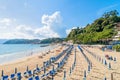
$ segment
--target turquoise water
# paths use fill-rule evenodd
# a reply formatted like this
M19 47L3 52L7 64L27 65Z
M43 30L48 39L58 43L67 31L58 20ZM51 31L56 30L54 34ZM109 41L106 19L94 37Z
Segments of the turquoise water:
M12 54L16 52L20 52L27 51L31 50L31 51L36 49L40 49L44 47L39 47L42 45L38 44L0 44L0 55L8 54Z
M14 61L20 58L21 58L35 54L39 53L40 52L47 52L47 51L52 49L56 47L56 45L52 46L54 45L50 46L52 45L44 47L39 47L42 45L40 44L0 44L0 64L2 64L8 62Z

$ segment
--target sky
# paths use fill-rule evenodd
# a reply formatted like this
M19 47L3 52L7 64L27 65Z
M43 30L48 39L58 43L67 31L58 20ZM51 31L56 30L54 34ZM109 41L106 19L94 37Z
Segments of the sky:
M40 39L56 37L61 37L63 38L67 36L71 30L72 29L78 27L84 27L89 23L91 23L96 19L100 17L101 17L104 12L112 10L117 10L120 14L120 0L0 0L0 39L24 39Z

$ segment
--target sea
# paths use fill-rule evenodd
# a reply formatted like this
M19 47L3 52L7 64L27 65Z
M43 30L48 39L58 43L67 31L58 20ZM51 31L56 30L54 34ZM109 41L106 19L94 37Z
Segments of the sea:
M0 64L5 64L16 60L20 59L24 57L31 56L31 55L41 53L39 52L43 53L55 48L56 47L59 45L48 45L47 43L48 46L45 45L47 44L0 44Z

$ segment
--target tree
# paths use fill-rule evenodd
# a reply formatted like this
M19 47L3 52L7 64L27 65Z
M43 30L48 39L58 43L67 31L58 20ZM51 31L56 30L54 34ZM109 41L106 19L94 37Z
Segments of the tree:
M119 13L118 14L117 10L113 10L109 12L105 12L102 17L104 18L108 18L112 16L117 16Z
M72 30L68 36L67 39L69 40L73 40L73 42L82 43L88 44L95 43L102 41L106 41L111 38L112 38L112 36L116 35L117 31L116 33L114 26L114 23L120 22L120 16L119 18L118 13L116 10L112 10L114 11L107 12L103 14L103 16L97 19L91 24L86 25L86 27L82 28L77 27L77 28Z

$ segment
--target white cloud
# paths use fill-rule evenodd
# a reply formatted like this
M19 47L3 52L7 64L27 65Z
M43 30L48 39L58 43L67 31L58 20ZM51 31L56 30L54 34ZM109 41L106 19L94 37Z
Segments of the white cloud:
M22 33L28 34L32 34L34 31L30 26L22 25L18 25L16 28L16 30Z
M2 35L1 34L0 38L8 38L6 39L13 38L29 38L27 39L37 38L41 39L46 38L56 37L60 37L60 36L56 30L57 29L59 30L61 27L59 25L61 22L61 18L60 13L61 12L57 11L51 15L46 15L44 14L41 19L41 23L44 24L40 27L36 27L28 25L22 24L24 25L18 24L17 23L16 19L4 18L0 19L0 32ZM3 28L1 27L6 26Z
M50 16L45 14L42 16L42 21L41 19L42 24L44 24L50 27L52 27L52 25L56 23L59 24L61 22L61 18L60 13L61 12L57 11L51 15Z
M54 37L61 37L58 35L59 34L50 29L50 27L44 26L44 27L36 29L35 31L35 35L40 37L40 36L44 38L48 38L49 36L49 38Z
M71 31L71 29L67 29L66 32L67 36Z
M49 27L44 26L39 28L34 28L34 29L31 27L30 26L26 26L26 25L19 25L19 26L17 26L16 30L19 32L19 36L21 36L24 35L25 38L25 34L26 36L29 36L29 37L26 37L26 38L40 38L40 39L43 39L43 38L49 38L49 37L59 37L59 35L57 33L54 32ZM21 34L20 34L21 33ZM31 37L30 37L31 36Z
M15 19L6 18L2 18L1 20L0 18L0 24L2 24L6 26L9 26L13 21L14 23Z

